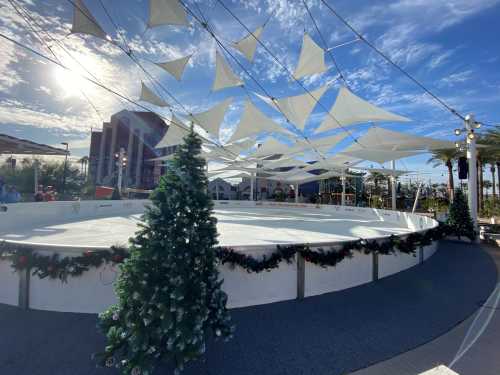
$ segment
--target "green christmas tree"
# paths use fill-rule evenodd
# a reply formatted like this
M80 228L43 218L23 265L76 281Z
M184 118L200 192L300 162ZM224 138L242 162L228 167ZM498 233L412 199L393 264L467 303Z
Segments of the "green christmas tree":
M475 239L476 235L474 228L473 222L471 217L468 205L465 199L464 195L460 189L456 189L454 194L454 198L452 203L449 209L449 216L447 222L450 228L453 232L460 239L461 236L464 236L468 238L472 241Z
M227 339L232 335L233 328L226 305L227 296L221 289L214 246L217 242L216 220L212 215L213 204L207 193L208 182L204 171L205 162L200 156L201 142L198 136L191 130L177 150L174 159L151 196L152 205L147 208L141 228L131 240L130 257L123 264L115 287L119 302L100 315L100 325L107 338L106 350L99 357L101 364L111 367L118 366L123 374L142 375L150 374L158 361L173 361L177 374L188 361L198 358L205 352L205 342L208 334Z

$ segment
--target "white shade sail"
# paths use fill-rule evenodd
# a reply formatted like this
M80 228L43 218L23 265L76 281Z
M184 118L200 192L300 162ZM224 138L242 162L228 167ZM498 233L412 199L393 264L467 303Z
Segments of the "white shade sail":
M224 144L224 148L230 151L238 154L244 151L248 150L254 146L256 142L254 138L249 138L239 142L235 142L225 145Z
M191 119L205 130L218 138L220 125L222 124L226 111L232 102L233 98L228 98L206 111L196 114L191 115Z
M271 100L271 99L258 94L255 95L277 110L283 113L288 120L300 128L303 129L310 114L321 97L327 89L329 85L325 85L315 90L301 95Z
M241 139L247 137L256 135L263 132L279 132L287 134L293 134L282 127L259 110L250 100L246 100L242 116L238 124L235 132L231 136L230 141Z
M177 145L183 142L183 138L189 133L189 129L183 125L183 123L173 114L171 122L165 135L155 147L156 148L160 148L172 146Z
M379 163L381 164L392 160L396 160L407 157L416 155L422 152L414 151L402 151L384 150L378 149L358 148L349 149L343 150L341 154L350 156Z
M317 129L316 132L320 132L332 129L336 129L354 124L373 122L406 122L410 121L408 118L394 114L376 106L362 99L355 95L345 87L341 87L335 102L324 120Z
M361 159L345 155L341 155L337 154L338 155L331 156L325 159L322 159L313 164L310 164L303 169L309 171L318 169L333 170L337 170L337 171L345 169L358 163L362 161Z
M167 107L170 105L157 95L151 90L142 82L141 83L141 91L140 100L145 101L156 106L163 107Z
M305 33L303 38L303 42L297 66L293 74L294 78L298 79L308 75L322 73L327 70L324 60L324 50L315 43L309 35Z
M238 50L251 62L253 62L253 60L257 45L257 39L259 39L263 31L264 26L260 26L251 34L249 34L237 42L232 45Z
M341 133L330 136L324 137L319 139L309 140L309 144L313 146L314 147L333 147L339 143L341 141L347 137L347 133Z
M264 169L275 169L277 168L296 167L306 166L310 164L303 161L292 158L283 158L285 159L269 160L263 160L262 163Z
M240 79L231 69L231 68L222 55L216 50L216 68L215 79L212 87L212 91L215 91L230 87L243 86L244 83Z
M163 25L178 25L187 26L188 24L186 11L182 6L178 0L149 0L149 14L148 27L153 27Z
M273 155L278 154L285 154L290 151L290 149L294 147L287 144L282 143L271 137L263 143L257 149L251 156L258 157L264 157Z
M84 4L83 0L74 0L73 17L73 21L72 26L71 33L76 34L78 33L92 35L100 38L105 39L107 35L90 12L88 8Z
M417 150L421 149L434 150L455 148L454 142L442 140L434 139L430 137L417 136L415 135L386 129L378 127L372 127L362 136L358 140L359 143L368 147L381 148L395 150Z
M357 169L363 170L365 171L378 173L390 176L394 176L396 177L410 173L414 173L413 172L401 170L397 170L381 168L374 168L354 167Z
M188 55L186 56L181 58L166 62L162 63L156 63L156 65L160 67L169 73L173 76L179 81L180 81L186 66L192 56L193 55Z

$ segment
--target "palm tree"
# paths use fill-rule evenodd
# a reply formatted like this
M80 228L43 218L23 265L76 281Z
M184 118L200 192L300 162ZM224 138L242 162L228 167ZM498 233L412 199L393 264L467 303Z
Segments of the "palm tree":
M83 156L79 161L79 162L81 165L81 172L85 177L86 179L87 175L87 168L89 160L89 157L87 156Z
M453 163L456 158L460 155L460 151L454 148L455 149L447 149L437 150L433 151L432 156L426 163L432 163L433 167L437 167L443 165L447 167L448 171L448 185L447 183L448 195L450 202L453 198L454 185L453 170Z

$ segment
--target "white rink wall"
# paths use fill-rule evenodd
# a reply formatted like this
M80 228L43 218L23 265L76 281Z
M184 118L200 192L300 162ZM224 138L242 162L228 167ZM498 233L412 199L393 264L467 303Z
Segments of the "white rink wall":
M395 255L379 255L375 266L373 254L368 255L355 251L353 257L345 259L334 267L324 268L305 262L303 275L299 273L297 258L290 265L283 261L278 268L260 273L249 273L238 266L220 265L220 275L224 280L223 288L229 296L228 305L233 308L297 299L299 278L303 277L304 297L342 290L374 281L374 267L377 268L377 277L382 278L412 267L424 261L435 253L436 243L417 251L415 256L399 253ZM41 279L36 276L31 276L28 284L29 294L29 308L53 311L91 313L101 312L116 301L113 286L119 271L110 265L105 265L97 269L91 269L80 276L68 278L67 282L47 278ZM0 212L0 239L2 230L18 226L50 224L101 217L142 213L147 200L136 201L96 201L33 203L9 205L7 212ZM266 202L232 201L215 201L216 207L231 206L249 207L253 206L298 208L305 207L331 212L339 212L400 223L415 231L425 230L437 226L437 222L427 217L412 214L366 208ZM0 261L0 304L18 305L21 283L19 274L13 271L9 262ZM62 257L75 255L95 248L85 247L26 244L10 241L15 246L26 246L38 252L48 254L58 252ZM274 252L276 246L250 246L234 249L258 257ZM312 244L313 248L321 246L327 250L329 246L341 244L337 242L326 244Z

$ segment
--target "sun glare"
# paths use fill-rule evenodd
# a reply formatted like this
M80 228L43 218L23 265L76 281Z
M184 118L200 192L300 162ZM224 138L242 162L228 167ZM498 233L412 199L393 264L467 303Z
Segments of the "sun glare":
M72 60L63 63L70 69L66 69L56 66L53 72L55 82L57 83L62 90L61 92L64 97L83 97L82 90L86 95L90 95L95 89L94 85L85 78L86 77L92 78L86 70L97 76L99 65L93 58L85 56L77 56L79 63Z

